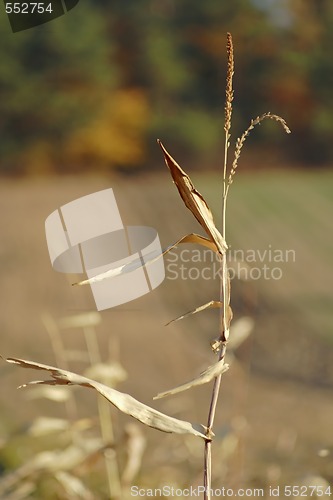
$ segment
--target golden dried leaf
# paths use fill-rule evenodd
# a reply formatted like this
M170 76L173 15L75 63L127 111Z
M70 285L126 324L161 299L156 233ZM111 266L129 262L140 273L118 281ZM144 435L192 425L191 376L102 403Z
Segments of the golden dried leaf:
M200 244L198 245L204 246L215 252L219 252L216 244L212 241L202 236L195 233L191 233L191 234L185 236L169 247L163 253L163 255L170 251L170 250L178 245L178 244L187 243Z
M181 320L189 316L200 312L206 309L211 308L219 308L223 307L223 303L219 301L211 301L199 307L178 317L168 322L165 326L167 326L174 322Z
M158 139L158 142L164 154L165 161L170 171L174 182L185 205L191 212L209 236L211 240L215 243L219 253L224 254L228 247L223 237L216 227L213 218L211 211L202 195L196 190L190 178L165 149L162 143Z
M145 262L145 266L149 265L165 255L180 244L185 243L189 243L198 244L206 247L215 252L218 251L215 243L212 241L204 237L194 233L192 233L181 238L176 242L168 247L160 253L153 252L146 256L151 259ZM77 283L73 283L73 286L78 285L80 286L98 282L127 273L131 272L143 266L141 257L134 259L130 262L119 267L112 269L88 279L82 281Z
M219 301L211 301L209 302L196 308L196 309L189 312L172 320L165 325L166 326L167 326L172 323L183 319L187 317L200 312L206 309L213 308L223 308L223 303ZM228 311L227 324L229 326L233 316L232 308L229 305L227 311Z
M159 399L169 395L172 395L189 389L193 387L205 384L209 382L214 378L224 373L229 369L229 365L224 363L224 358L214 364L208 367L207 369L200 373L200 375L191 381L164 392L160 393L152 399Z
M230 305L228 305L227 312L227 327L229 328L233 317L233 313L232 309Z
M17 364L22 367L45 371L49 372L53 378L52 380L39 381L34 381L20 387L39 384L52 385L77 385L92 388L98 392L122 412L131 416L148 426L167 433L191 434L206 439L202 431L206 429L204 426L194 424L171 417L160 412L138 401L130 395L120 392L103 384L79 375L75 373L39 363L15 358L6 358L7 363Z
M230 274L228 268L227 270L227 290L226 288L227 296L227 302L228 306L230 304L231 286ZM232 318L232 313L231 315L230 322Z

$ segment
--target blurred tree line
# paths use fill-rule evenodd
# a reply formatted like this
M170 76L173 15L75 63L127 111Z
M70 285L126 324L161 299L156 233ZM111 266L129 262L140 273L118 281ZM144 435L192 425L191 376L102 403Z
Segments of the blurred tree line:
M3 9L0 19L0 169L6 173L70 172L85 169L119 169L124 171L153 166L158 155L155 139L159 137L169 144L197 162L204 156L209 159L217 158L222 149L226 31L233 32L236 62L233 135L237 137L252 118L268 110L284 116L293 132L293 137L287 139L276 126L265 125L250 140L253 148L266 148L268 156L284 151L292 161L310 165L327 164L333 160L332 138L333 134L333 4L331 0L293 0L277 1L243 0L194 2L190 0L81 0L77 7L57 20L29 30L13 34Z

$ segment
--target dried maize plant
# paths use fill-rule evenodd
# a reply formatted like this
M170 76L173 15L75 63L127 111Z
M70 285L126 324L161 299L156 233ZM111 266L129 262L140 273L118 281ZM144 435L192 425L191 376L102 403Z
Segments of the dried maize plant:
M203 197L195 188L189 177L166 150L162 143L158 141L162 149L166 163L172 176L174 182L185 205L192 213L207 234L209 239L190 234L188 238L196 236L195 242L209 247L216 252L220 265L220 295L219 300L213 300L172 321L176 321L209 308L220 308L220 328L219 337L210 344L214 352L218 354L218 361L210 366L192 381L165 392L158 394L156 398L162 397L180 392L195 386L207 383L214 379L213 387L207 423L204 456L204 500L210 500L212 491L211 484L212 471L211 452L213 437L213 428L222 375L230 368L225 362L226 351L229 337L230 325L233 315L230 305L230 279L227 265L226 218L228 196L236 171L242 148L252 129L266 119L271 119L280 123L287 134L291 132L284 119L277 115L267 112L253 119L241 137L237 139L232 164L228 169L228 152L230 145L232 116L234 92L233 90L234 56L232 36L228 32L227 37L227 68L225 106L225 117L224 130L225 134L223 176L222 213L222 227L221 231L216 227L211 210Z
M189 382L157 395L155 399L177 393L199 385L213 381L213 388L206 426L174 418L158 411L138 401L131 396L94 380L69 371L35 362L10 357L5 361L24 367L48 372L53 377L49 380L31 382L25 385L47 384L52 386L77 385L94 389L121 411L133 417L148 426L164 432L184 434L190 434L204 440L204 500L211 500L211 487L212 467L211 450L214 437L213 429L222 376L229 368L225 361L232 315L230 304L230 282L227 264L226 216L228 195L235 176L242 148L252 129L266 119L270 119L280 123L286 132L290 131L284 119L277 115L267 112L250 121L250 125L236 142L233 160L229 166L228 153L230 145L234 91L233 91L234 59L232 35L227 33L227 69L224 131L225 135L224 150L222 208L222 226L221 231L216 227L211 210L202 195L197 191L188 175L168 152L159 140L158 143L162 150L166 164L171 174L172 178L185 205L191 212L207 235L190 234L183 237L163 251L162 255L152 258L151 263L181 243L194 243L207 247L216 253L220 267L220 295L218 300L212 300L172 321L176 321L209 308L218 308L220 312L219 336L212 342L212 348L218 359L196 378ZM76 284L83 285L99 281L132 271L141 265L141 260L137 259L127 264Z

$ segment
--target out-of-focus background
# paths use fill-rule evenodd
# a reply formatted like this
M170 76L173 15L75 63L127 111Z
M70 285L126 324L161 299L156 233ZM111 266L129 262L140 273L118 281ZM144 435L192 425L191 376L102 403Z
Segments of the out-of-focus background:
M218 334L218 310L208 310L165 327L166 322L219 296L219 282L212 271L217 265L212 255L184 246L165 257L166 279L158 289L140 299L91 317L94 305L89 287L70 287L79 277L54 273L49 260L44 232L45 217L61 205L95 191L113 187L124 224L156 227L163 247L200 228L180 201L155 140L159 137L189 175L214 212L217 224L221 224L221 211L226 31L232 32L235 49L234 105L231 148L253 117L268 111L284 116L293 134L287 136L278 124L268 121L252 132L241 157L229 200L227 238L233 255L244 259L231 261L232 270L242 264L242 279L232 279L233 334L235 341L230 350L230 369L223 379L216 420L213 486L263 487L268 498L268 487L316 484L326 488L333 479L332 393L333 377L332 266L333 111L333 6L330 0L285 1L235 0L231 2L182 0L124 1L82 0L71 12L45 25L13 34L1 4L0 85L0 177L1 231L0 251L1 353L84 372L88 365L103 360L115 369L108 382L164 412L182 419L206 423L211 385L152 403L154 394L187 381L215 361L209 344ZM148 489L166 484L181 488L202 484L203 443L197 438L164 435L139 425L111 410L113 430L107 429L105 407L99 407L95 397L86 389L58 393L60 404L53 395L15 390L18 385L40 376L3 363L0 369L1 498L125 498L132 483ZM117 443L105 468L102 446L89 448L74 461L59 455L80 440L93 444L101 420L105 439ZM81 321L81 328L69 328L68 317ZM131 455L137 459L138 467L129 466ZM46 466L43 453L53 451Z

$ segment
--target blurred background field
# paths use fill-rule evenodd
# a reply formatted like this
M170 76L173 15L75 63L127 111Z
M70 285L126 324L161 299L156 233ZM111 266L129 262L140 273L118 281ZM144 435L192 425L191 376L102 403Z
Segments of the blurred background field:
M214 475L214 487L265 487L284 484L331 483L333 478L332 397L333 373L332 266L332 169L333 97L332 35L333 7L330 1L268 2L241 0L226 4L213 0L205 2L172 1L112 2L82 0L76 8L54 22L13 35L1 5L0 88L0 169L1 241L0 246L1 354L55 365L59 360L81 373L89 363L78 355L86 350L83 329L61 329L62 319L95 310L89 287L71 287L79 277L54 273L49 260L44 233L44 220L56 208L79 197L112 186L125 224L156 227L164 248L189 232L201 231L180 200L155 141L158 136L191 177L221 223L223 116L226 30L233 32L236 62L233 137L234 141L253 118L267 110L283 115L293 132L286 137L275 123L265 123L253 132L243 153L229 200L227 238L232 251L292 250L296 258L277 264L282 271L281 279L232 280L234 323L245 316L253 320L252 332L230 356L231 367L223 380L217 415ZM189 269L215 265L208 255L200 262L194 262L194 248L185 246L165 257L166 279L158 289L136 301L102 312L95 333L103 361L120 364L127 375L126 381L120 374L116 387L175 417L206 423L210 389L207 385L164 400L152 401L154 395L192 378L214 361L209 343L218 333L218 311L210 310L165 327L166 322L218 296L219 284L215 279L191 279ZM26 480L14 479L28 489L11 497L2 480L45 450L66 449L74 429L43 435L31 429L38 416L80 419L88 440L98 432L96 395L85 389L68 390L75 398L75 412L68 414L68 404L28 395L33 390L16 391L17 386L40 376L2 363L0 402L1 467L0 498L73 498L52 468L30 472L37 490ZM130 480L147 488L168 484L185 487L202 483L202 443L194 438L165 435L139 426L135 428L146 445L139 470ZM95 458L67 468L95 493L78 498L109 498L101 448ZM111 409L120 470L125 469L130 420ZM174 255L185 268L185 279L175 279ZM57 339L77 358L67 361ZM272 264L267 257L254 263L253 267ZM50 336L50 324L61 332ZM180 260L185 248L187 261Z
M308 474L322 475L329 481L332 476L332 455L321 458L318 454L332 446L331 426L333 411L331 399L333 357L330 283L328 279L331 240L322 213L329 213L333 203L326 195L332 173L283 172L241 174L235 183L229 211L231 245L238 248L293 248L296 252L295 262L283 263L283 276L280 280L232 281L232 305L236 321L245 315L253 318L255 326L251 335L237 350L229 372L224 378L217 422L215 485L262 485L303 481ZM135 181L103 177L43 179L3 180L1 188L2 220L2 268L1 295L2 354L56 364L55 352L43 321L46 313L60 323L61 318L81 314L94 309L90 288L74 288L69 285L79 277L56 274L50 265L43 233L44 220L54 207L81 196L112 185L125 223L149 225L158 229L164 247L188 231L198 229L183 206L161 160L161 174L143 176ZM174 258L165 256L166 280L156 291L131 303L101 313L102 322L97 328L97 337L104 360L119 361L129 377L118 387L150 405L181 418L204 423L209 400L207 386L164 400L152 402L153 395L192 378L214 360L208 342L216 337L219 315L213 310L165 327L169 320L217 297L219 285L216 280L190 279L174 279ZM3 453L4 466L15 466L32 455L41 444L25 449L22 433L30 444L28 428L37 416L64 417L64 405L29 398L29 390L16 392L15 387L39 375L6 365L1 368L3 381L1 389ZM136 483L152 487L166 482L183 486L200 483L202 445L193 438L178 438L143 429L148 445ZM218 174L196 174L194 180L218 214L220 179ZM84 418L96 415L96 398L81 388L75 392L78 403L78 417ZM68 350L84 350L85 343L82 330L63 330L63 338ZM118 415L115 409L111 413L117 424L117 439L122 439L125 427L130 419ZM86 368L87 362L70 362L70 367L80 373ZM311 195L317 202L310 214L305 200ZM192 268L201 268L197 262L187 262L185 274ZM316 257L314 262L312 241L316 242Z

